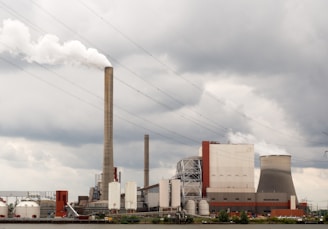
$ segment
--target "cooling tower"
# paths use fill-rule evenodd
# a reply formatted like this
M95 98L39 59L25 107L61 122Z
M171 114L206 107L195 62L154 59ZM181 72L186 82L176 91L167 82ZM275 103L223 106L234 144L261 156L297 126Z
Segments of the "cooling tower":
M259 183L257 191L259 193L287 193L289 197L296 194L291 174L291 155L269 155L267 156L261 156L260 158L261 170Z
M113 67L105 67L105 87L104 85L105 90L104 95L105 95L104 114L104 143L103 166L102 183L102 187L101 200L108 200L108 184L114 181L114 174L113 151Z

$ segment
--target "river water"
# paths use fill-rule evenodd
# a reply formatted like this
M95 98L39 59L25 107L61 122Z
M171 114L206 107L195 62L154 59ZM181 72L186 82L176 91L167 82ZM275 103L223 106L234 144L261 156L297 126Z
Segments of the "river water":
M328 225L320 224L249 224L245 225L239 224L182 224L184 225L168 224L161 225L155 224L127 224L129 225L121 224L0 224L0 229L45 229L43 228L52 229L215 229L277 229L327 229Z

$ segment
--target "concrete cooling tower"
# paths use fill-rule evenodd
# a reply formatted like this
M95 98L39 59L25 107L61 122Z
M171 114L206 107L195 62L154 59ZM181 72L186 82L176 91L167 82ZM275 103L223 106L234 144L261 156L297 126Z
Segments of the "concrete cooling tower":
M261 156L260 158L261 170L259 183L257 193L287 193L288 196L296 195L291 173L291 155L268 155L266 156Z

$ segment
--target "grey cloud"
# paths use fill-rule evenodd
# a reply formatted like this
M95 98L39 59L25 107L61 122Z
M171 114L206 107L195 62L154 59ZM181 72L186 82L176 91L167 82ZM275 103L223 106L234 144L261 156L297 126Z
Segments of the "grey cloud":
M78 39L106 54L113 64L115 80L114 85L114 153L115 165L139 171L143 170L143 134L150 134L151 166L154 171L163 168L174 168L177 161L185 157L197 155L202 140L212 140L227 142L227 131L256 134L259 139L270 139L293 155L294 167L308 167L325 168L325 163L319 161L327 144L327 137L321 131L328 131L326 123L327 109L326 102L327 68L325 63L327 42L326 2L266 1L210 1L205 4L201 1L163 2L152 3L145 1L134 3L133 9L126 6L133 3L122 1L105 1L89 3L103 18L107 19L132 40L126 39L117 31L81 6L78 1L59 4L52 1L39 2L73 31L70 31L37 7L30 3L26 13L20 5L17 10L49 33L57 35L62 40ZM59 79L50 72L34 64L28 65L21 60L4 54L0 55L20 66L22 71L0 60L1 73L0 78L0 135L12 139L23 138L30 142L54 145L56 149L33 150L34 164L51 158L72 172L75 168L86 169L86 174L100 170L102 157L103 113L103 73L80 66L67 67L57 66L51 68L74 83L69 83ZM238 87L226 91L220 80L227 80L231 85L248 86L253 90L242 97ZM58 89L32 77L24 71L28 71L54 84ZM63 7L77 3L75 12L61 12ZM12 161L19 154L2 155ZM32 37L39 37L42 32L33 30ZM91 91L93 96L75 85L79 85ZM211 96L207 91L210 84L214 87ZM2 20L8 16L4 9L0 9L3 13ZM11 1L12 6L18 5L18 1ZM260 125L268 122L269 129ZM83 37L75 34L76 29ZM271 109L281 109L278 113ZM83 184L93 184L92 180ZM74 94L69 95L61 90ZM268 110L261 109L264 105ZM132 89L123 83L131 85Z

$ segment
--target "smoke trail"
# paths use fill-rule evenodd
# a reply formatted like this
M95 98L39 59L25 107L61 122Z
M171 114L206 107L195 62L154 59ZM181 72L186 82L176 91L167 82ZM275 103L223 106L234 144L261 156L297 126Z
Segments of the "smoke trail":
M58 37L54 35L48 34L41 37L34 43L31 39L31 35L28 27L20 21L16 20L7 19L3 21L3 28L0 27L0 53L7 52L15 56L19 56L28 62L36 62L40 64L46 64L55 65L60 64L83 65L99 68L103 68L107 66L111 66L111 64L106 57L95 49L91 48L86 48L80 41L74 40L65 42L61 44Z
M250 134L243 134L239 132L235 133L229 132L227 135L230 142L234 144L254 144L254 150L262 156L263 155L290 155L290 154L286 152L286 150L279 147L275 145L269 144L263 141L259 141L256 137Z

